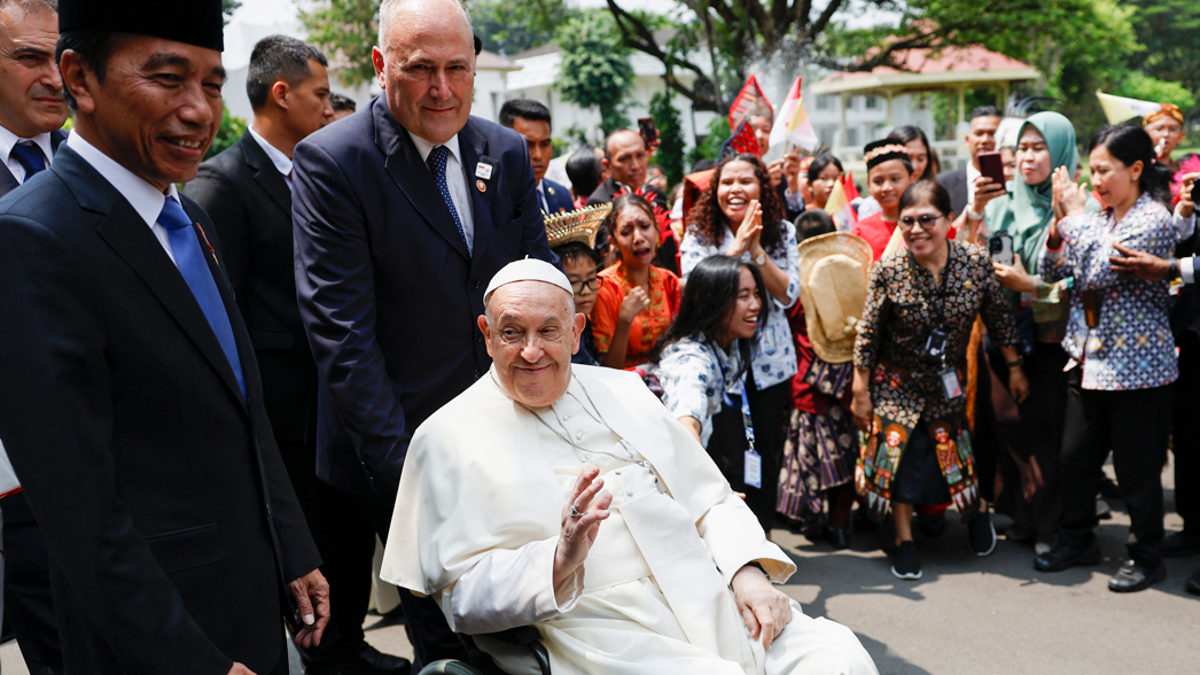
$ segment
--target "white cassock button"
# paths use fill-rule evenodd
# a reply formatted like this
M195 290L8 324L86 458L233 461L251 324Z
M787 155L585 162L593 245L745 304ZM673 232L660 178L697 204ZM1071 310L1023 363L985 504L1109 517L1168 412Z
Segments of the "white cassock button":
M571 414L567 413L562 416L563 421L569 421L571 418Z
M584 432L581 430L576 433L576 439L579 440L583 440L584 436Z
M633 496L633 492L631 491L626 491L626 493L627 497L631 497Z
M620 470L616 470L615 469L614 474L618 476L621 475L621 471Z

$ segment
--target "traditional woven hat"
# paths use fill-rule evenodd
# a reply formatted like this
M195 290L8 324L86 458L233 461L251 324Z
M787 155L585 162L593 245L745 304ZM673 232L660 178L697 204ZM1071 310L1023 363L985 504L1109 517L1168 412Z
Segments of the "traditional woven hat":
M818 357L831 365L852 361L857 328L864 309L873 254L870 245L862 238L851 234L836 232L805 239L799 246L800 298L804 308L808 336Z
M545 217L544 222L550 247L555 248L571 242L581 242L590 248L594 248L598 228L612 208L612 203L604 203L572 211L560 213Z

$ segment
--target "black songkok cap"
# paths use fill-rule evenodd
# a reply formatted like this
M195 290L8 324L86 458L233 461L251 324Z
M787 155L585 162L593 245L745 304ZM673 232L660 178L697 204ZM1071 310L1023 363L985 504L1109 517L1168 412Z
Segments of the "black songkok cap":
M224 22L221 0L58 0L59 33L71 31L98 31L134 34L165 39L223 52L223 34Z
M864 158L868 171L879 164L894 159L910 159L906 146L895 140L883 139L874 141L864 146Z

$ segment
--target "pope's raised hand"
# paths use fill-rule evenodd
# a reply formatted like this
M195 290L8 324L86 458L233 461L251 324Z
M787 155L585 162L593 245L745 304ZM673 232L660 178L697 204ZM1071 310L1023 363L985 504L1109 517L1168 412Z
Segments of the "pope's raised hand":
M599 466L590 463L582 471L562 512L560 536L555 554L553 583L556 588L583 564L597 535L600 523L611 515L608 509L612 501L612 494L599 492L605 483L599 476Z

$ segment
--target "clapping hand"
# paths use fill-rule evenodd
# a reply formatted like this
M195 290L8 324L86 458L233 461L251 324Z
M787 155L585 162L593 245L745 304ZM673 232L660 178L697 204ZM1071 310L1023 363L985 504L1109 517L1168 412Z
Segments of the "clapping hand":
M571 497L563 508L559 541L555 551L553 581L556 588L583 564L597 535L600 523L609 517L612 495L608 493L598 494L605 482L599 476L599 467L595 464L589 464L583 469L572 491Z
M760 240L762 229L762 210L761 205L757 199L752 199L749 203L743 221L737 230L733 244L726 253L733 257L739 258L748 251L754 250L760 246Z

